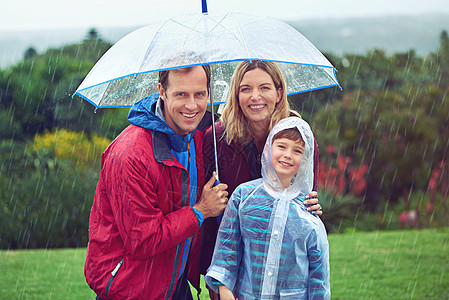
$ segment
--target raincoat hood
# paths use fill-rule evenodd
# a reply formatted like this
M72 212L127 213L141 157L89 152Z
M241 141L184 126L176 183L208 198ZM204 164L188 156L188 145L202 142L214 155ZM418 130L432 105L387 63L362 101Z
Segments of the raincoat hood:
M168 126L166 122L160 118L155 114L156 107L159 97L159 93L155 93L135 103L131 108L128 117L128 119L132 124L149 130L161 132L167 135L170 144L172 149L178 152L182 152L187 150L188 144L195 131L193 131L190 133L183 137L174 132L172 128Z
M300 118L296 117L288 117L290 118L283 119L273 127L267 139L265 144L261 161L262 165L262 176L264 185L268 193L273 197L278 198L283 194L289 198L293 198L298 196L302 197L311 192L312 191L314 174L313 172L314 154L314 136L308 123ZM305 143L305 147L298 172L293 178L290 187L284 189L275 171L271 158L272 144L274 135L281 131L290 128L296 128L300 131L301 136Z

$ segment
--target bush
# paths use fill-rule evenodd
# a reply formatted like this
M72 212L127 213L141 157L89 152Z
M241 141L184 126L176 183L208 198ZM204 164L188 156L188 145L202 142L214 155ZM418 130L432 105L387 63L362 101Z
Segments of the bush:
M374 211L364 204L364 197L359 197L349 194L339 194L335 195L333 190L325 189L320 189L318 194L319 202L323 207L323 212L322 219L325 224L328 233L351 233L357 231L392 230L396 230L400 228L399 216L403 208L395 204L391 204L387 201L380 206L378 211Z
M355 226L354 223L357 217L357 212L362 202L362 199L348 194L344 195L334 195L333 191L328 189L320 189L318 195L319 202L323 209L322 219L329 234L330 233L342 233L346 228Z
M89 138L83 133L71 132L63 129L34 136L34 140L28 143L4 142L0 143L0 157L3 163L0 172L0 249L31 248L78 247L87 245L87 235L89 214L93 196L98 177L100 155L109 141L96 136Z

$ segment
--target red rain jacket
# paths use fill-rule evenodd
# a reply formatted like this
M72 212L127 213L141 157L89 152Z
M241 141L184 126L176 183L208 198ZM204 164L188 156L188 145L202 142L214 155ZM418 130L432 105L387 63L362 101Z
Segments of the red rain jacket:
M191 283L199 289L199 261L201 238L198 220L189 204L189 177L187 172L172 156L162 133L137 126L130 125L115 139L102 155L100 176L95 195L89 223L89 241L85 266L85 276L90 287L101 297L107 299L170 299L175 287L183 253L183 242L189 237L194 235L186 268ZM197 151L198 185L198 202L204 183L202 151ZM202 150L202 132L196 130L194 140L196 149ZM115 276L110 273L123 261ZM107 298L104 292L108 289Z

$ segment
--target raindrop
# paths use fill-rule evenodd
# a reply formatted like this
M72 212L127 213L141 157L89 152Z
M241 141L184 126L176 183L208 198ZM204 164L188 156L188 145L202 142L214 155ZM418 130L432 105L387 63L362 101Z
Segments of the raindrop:
M409 143L407 143L405 148L404 151L403 156L405 159L409 145Z
M346 68L350 67L350 65L351 65L349 60L345 57L344 56L341 62L343 67Z
M440 276L439 280L439 284L443 284L443 275L445 275L446 271L447 264L446 263L443 267L443 269Z
M385 179L385 174L383 174L380 182L379 187L382 187L383 185L383 183Z

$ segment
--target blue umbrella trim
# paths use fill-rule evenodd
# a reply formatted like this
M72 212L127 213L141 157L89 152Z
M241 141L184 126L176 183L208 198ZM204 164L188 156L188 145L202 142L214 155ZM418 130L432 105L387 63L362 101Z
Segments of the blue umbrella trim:
M253 58L249 59L245 58L246 59L242 59L228 60L215 62L205 63L193 64L177 66L169 68L163 68L155 70L142 72L138 73L133 73L119 77L94 85L85 88L78 91L77 93L98 86L111 82L124 78L134 76L134 78L142 74L152 73L174 69L185 68L206 65L210 65L224 63L228 63L242 61L248 61L252 62L253 60L268 61L279 63L296 64L300 65L320 67L333 69L335 78L336 79L335 74L337 70L334 67L330 66L311 64L299 63L295 62L281 61L276 60L262 59Z
M287 94L287 96L303 93L326 88L331 87L338 86L341 91L343 89L338 82L336 75L338 72L334 67L330 66L310 64L292 62L276 60L263 59L259 59L255 58L249 59L246 58L244 59L226 60L224 61L205 63L185 65L183 66L177 66L169 68L165 68L149 71L138 73L131 74L120 77L82 89L76 92L72 97L73 98L76 94L95 107L95 111L99 108L128 108L133 105L106 105L104 106L95 104L92 100L81 94L82 91L127 77L134 76L134 78L142 74L152 73L162 71L174 69L193 67L198 66L205 65L209 65L223 63L228 63L242 61L248 61L252 62L253 60L268 61L279 63L298 64L298 65L313 66L333 69L334 78L337 84L318 87L317 88L300 91ZM215 104L222 104L227 102L225 101L221 101L219 102L215 102Z

